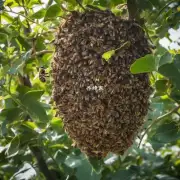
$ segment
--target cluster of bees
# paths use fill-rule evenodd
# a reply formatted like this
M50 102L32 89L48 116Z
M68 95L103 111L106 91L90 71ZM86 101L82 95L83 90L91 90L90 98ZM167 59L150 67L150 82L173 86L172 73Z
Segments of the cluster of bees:
M130 73L130 65L137 59L151 52L149 48L147 40L142 29L136 22L119 18L109 11L92 11L81 13L74 13L68 16L66 21L61 25L55 39L55 50L54 59L52 63L53 87L53 95L58 111L59 116L63 116L64 126L66 131L78 147L89 156L96 157L104 157L110 152L121 154L125 152L132 143L135 136L143 123L148 110L149 102L149 98L151 91L148 74L142 74L134 75ZM130 44L128 48L117 50L114 55L110 58L108 62L102 58L103 53L120 47L129 40Z

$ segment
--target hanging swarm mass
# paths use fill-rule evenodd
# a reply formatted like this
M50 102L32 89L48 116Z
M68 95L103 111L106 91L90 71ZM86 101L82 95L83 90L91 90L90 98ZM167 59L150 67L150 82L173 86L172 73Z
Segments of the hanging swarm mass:
M132 145L134 137L137 133L138 129L142 126L143 120L147 113L149 104L148 101L151 91L148 75L144 74L134 75L130 73L130 65L137 59L151 52L148 46L147 40L141 27L133 21L122 19L116 16L108 10L104 11L89 11L82 13L74 12L68 16L66 21L61 25L55 39L55 52L54 59L52 63L52 68L54 81L53 90L53 96L58 110L59 116L63 116L64 125L65 129L69 135L74 141L79 148L89 156L96 157L102 157L106 156L108 152L122 154ZM118 49L108 62L102 58L103 53L114 49ZM128 47L122 47L127 42L131 42Z

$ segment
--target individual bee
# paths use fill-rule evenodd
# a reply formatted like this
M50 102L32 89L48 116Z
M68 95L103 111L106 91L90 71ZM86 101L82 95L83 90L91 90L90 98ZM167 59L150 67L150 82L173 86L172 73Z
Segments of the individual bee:
M49 73L46 73L46 71L44 67L40 67L39 74L39 78L41 82L46 82L46 77L50 77L47 75Z

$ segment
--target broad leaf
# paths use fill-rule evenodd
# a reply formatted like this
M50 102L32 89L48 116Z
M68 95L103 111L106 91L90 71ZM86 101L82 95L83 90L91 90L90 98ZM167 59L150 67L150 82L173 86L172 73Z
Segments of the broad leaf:
M170 63L172 64L165 64L163 65L158 69L159 73L160 73L165 76L169 78L174 83L179 90L180 88L180 77L179 79L180 75L180 72L177 68L174 63Z
M153 150L157 150L163 146L167 143L171 143L177 141L180 137L180 131L179 133L178 128L176 124L174 123L176 122L171 122L169 123L164 123L157 127L153 135L153 136L150 137L149 142L153 145L151 146L155 149Z
M24 163L23 167L17 172L12 176L10 180L14 180L14 179L18 180L23 179L29 180L36 176L36 174L37 174L35 169L28 163Z
M137 59L136 60L131 66L130 71L131 69L131 73L136 74L140 73L144 73L149 72L156 71L156 61L154 56L150 54L147 55L141 58Z
M44 17L46 13L46 10L44 9L42 9L38 11L31 16L32 19L40 19Z
M24 98L28 98L29 97L34 99L39 100L44 93L44 91L40 90L31 90L33 91L28 91L24 96Z
M167 63L171 63L172 61L172 55L168 52L165 53L165 54L161 56L159 63L159 66L161 66Z
M85 157L84 157L81 162L81 163L82 164L77 167L76 176L78 180L85 180L83 179L90 180L100 180L102 175L101 174L97 174L93 169L91 165ZM88 173L88 177L87 175Z
M20 137L19 136L15 136L12 140L8 145L8 150L7 148L6 153L8 157L12 157L18 154L19 150L20 141Z
M168 88L168 80L159 80L155 82L156 91L161 94L165 94Z
M111 179L114 180L119 180L121 178L123 180L128 180L132 178L135 173L136 172L134 172L130 170L120 170L118 171L113 174L112 175Z
M59 165L64 162L67 156L63 151L59 150L55 153L54 158L57 162Z
M47 9L47 11L45 15L45 21L49 19L54 18L60 15L61 14L61 10L59 5L55 4L51 6Z
M41 104L37 99L41 96L43 92L41 91L32 91L27 93L21 97L20 98L20 99L22 103L27 109L27 112L28 110L30 116L33 118L37 117L35 118L37 119L38 117L38 120L43 122L48 121L48 117L45 110Z

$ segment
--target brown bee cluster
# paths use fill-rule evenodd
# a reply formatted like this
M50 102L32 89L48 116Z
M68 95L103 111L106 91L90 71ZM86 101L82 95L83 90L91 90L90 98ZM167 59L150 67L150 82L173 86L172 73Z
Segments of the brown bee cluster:
M130 65L138 58L150 53L147 40L141 27L136 22L119 18L115 16L111 11L89 11L82 13L74 12L68 16L66 21L60 27L55 39L55 52L54 59L52 63L52 69L54 81L53 88L53 96L58 110L59 116L63 116L64 125L65 129L69 135L74 141L79 148L89 156L94 157L102 157L106 156L108 152L122 154L132 145L133 140L139 129L143 125L143 120L147 113L149 104L148 101L151 91L148 75L144 74L134 75L130 73ZM114 49L117 49L112 57L106 62L102 57L103 53ZM118 48L127 42L131 42L129 46L125 48Z

